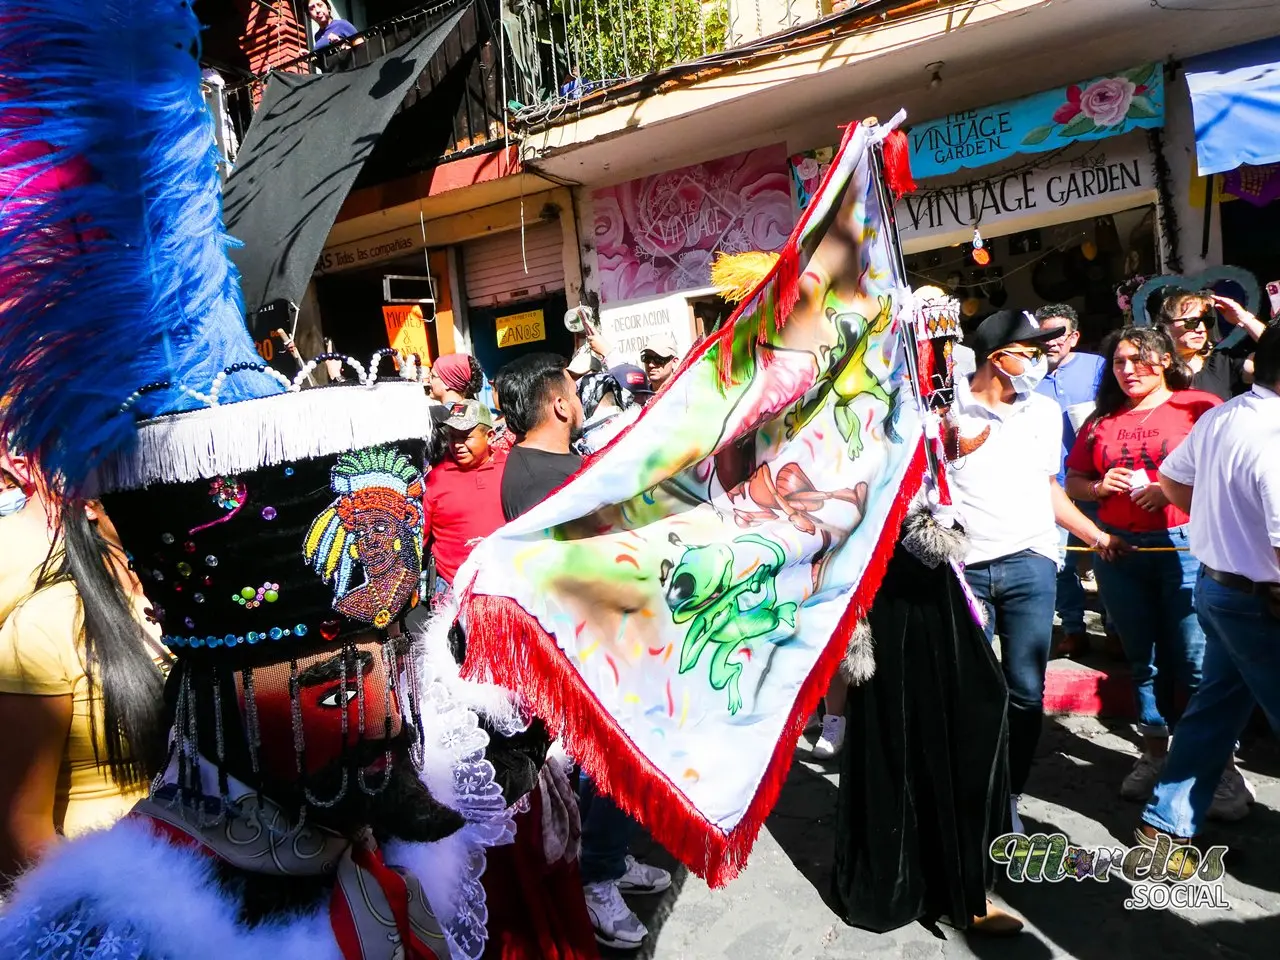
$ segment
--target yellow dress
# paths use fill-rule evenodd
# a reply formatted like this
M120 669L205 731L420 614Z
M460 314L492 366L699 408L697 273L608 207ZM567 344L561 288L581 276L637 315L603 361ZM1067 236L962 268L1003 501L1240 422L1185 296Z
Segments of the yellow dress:
M146 790L124 791L114 783L105 765L106 751L101 742L95 755L90 718L89 682L84 670L82 633L83 615L80 600L72 582L59 582L33 594L15 608L0 626L0 693L42 696L72 695L73 712L55 794L54 822L57 832L70 838L97 827L108 826L125 815ZM162 653L157 626L144 620L140 611L146 601L135 601L135 614L147 629L158 663ZM96 701L98 731L102 726L102 706Z

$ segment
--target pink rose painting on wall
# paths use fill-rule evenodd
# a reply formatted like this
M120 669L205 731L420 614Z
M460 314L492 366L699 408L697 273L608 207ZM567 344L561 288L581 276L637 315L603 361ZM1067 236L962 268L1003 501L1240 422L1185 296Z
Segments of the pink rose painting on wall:
M1154 72L1161 68L1154 64L1136 68L1121 75L1093 80L1086 85L1072 84L1065 89L1065 100L1052 114L1052 123L1031 129L1022 139L1023 146L1041 144L1056 132L1059 138L1069 139L1098 134L1103 131L1120 131L1130 120L1149 120L1161 116L1162 106L1155 98L1162 92L1153 88Z
M777 251L783 247L796 221L789 181L788 154L781 143L597 190L593 195L595 248L602 304L614 304L709 286L711 262L718 251L733 253L752 251Z

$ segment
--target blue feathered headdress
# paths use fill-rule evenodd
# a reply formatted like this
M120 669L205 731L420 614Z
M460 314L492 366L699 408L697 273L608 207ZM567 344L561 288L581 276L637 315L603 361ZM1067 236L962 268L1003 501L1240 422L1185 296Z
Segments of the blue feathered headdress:
M237 275L226 253L232 241L224 232L212 120L200 93L199 24L189 2L161 0L9 0L0 13L0 429L73 492L103 458L133 443L137 418L180 411L200 403L190 393L207 394L217 373L230 365L260 362L244 322ZM282 392L278 382L250 369L226 380L220 395L223 403ZM172 384L127 402L137 389L160 382Z

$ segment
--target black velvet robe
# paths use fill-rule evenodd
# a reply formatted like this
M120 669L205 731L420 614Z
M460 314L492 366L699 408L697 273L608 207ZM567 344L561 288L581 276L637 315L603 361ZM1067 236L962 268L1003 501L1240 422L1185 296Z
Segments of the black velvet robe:
M869 615L876 666L873 678L849 691L846 738L841 760L832 897L845 923L882 933L917 920L948 916L959 927L985 912L985 895L995 875L987 847L1008 823L1006 687L994 652L973 620L953 569L945 562L930 570L899 544Z

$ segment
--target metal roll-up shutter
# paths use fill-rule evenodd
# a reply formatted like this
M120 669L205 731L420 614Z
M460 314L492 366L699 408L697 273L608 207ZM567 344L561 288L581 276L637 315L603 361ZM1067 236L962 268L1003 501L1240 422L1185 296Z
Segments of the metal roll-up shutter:
M486 306L536 298L565 288L562 248L562 235L559 220L525 225L523 233L523 252L521 230L510 230L465 243L462 248L466 299L470 306Z

